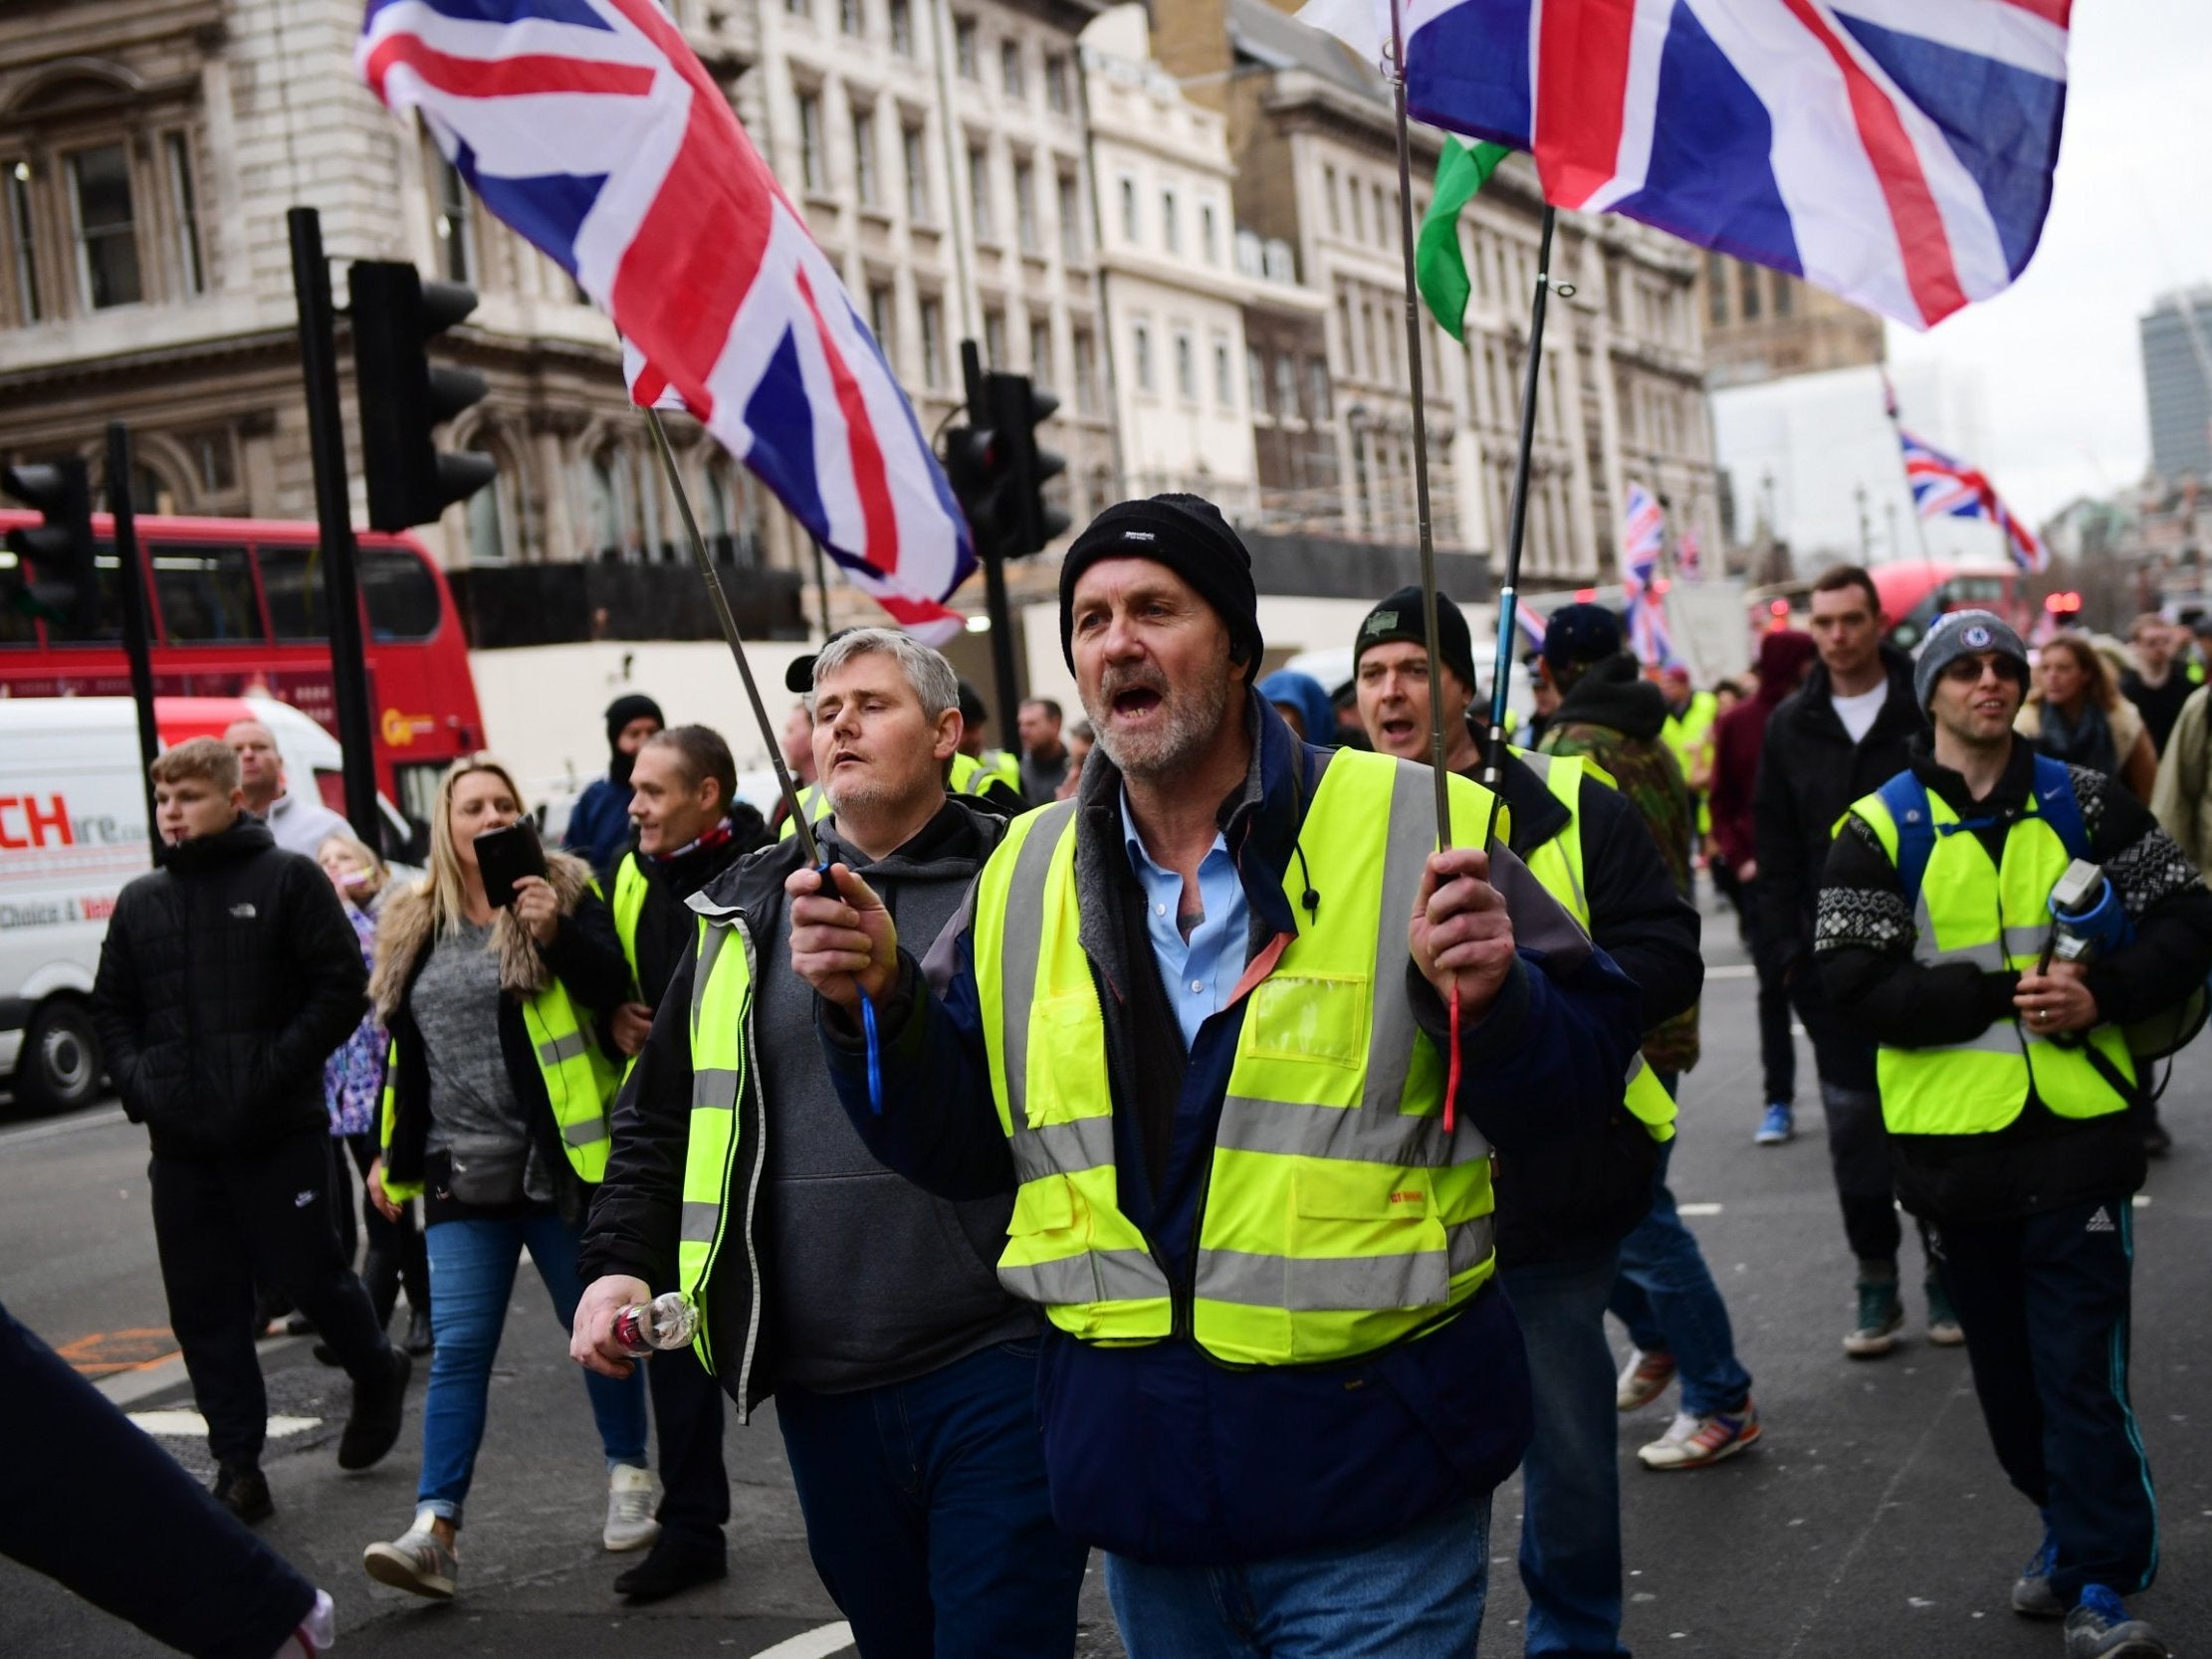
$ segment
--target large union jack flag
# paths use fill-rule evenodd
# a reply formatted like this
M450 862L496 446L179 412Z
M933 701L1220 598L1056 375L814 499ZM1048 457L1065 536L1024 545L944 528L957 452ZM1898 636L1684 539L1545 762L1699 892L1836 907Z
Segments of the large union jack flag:
M1626 213L1698 244L1787 272L1917 328L2009 286L2033 255L2049 203L2065 103L2070 0L1399 0L1406 7L1408 101L1413 110L1433 123L1532 151L1546 197L1557 207Z
M356 61L371 90L394 110L414 109L486 207L561 265L612 318L631 351L631 395L647 406L676 398L760 478L862 588L919 635L941 641L961 624L943 602L974 567L970 533L907 399L841 282L692 51L654 0L369 0Z
M2011 557L2023 571L2036 572L2047 568L2049 553L2030 527L2006 507L1984 474L1960 462L1900 428L1898 434L1906 477L1920 518L1948 517L1987 519L2003 530Z

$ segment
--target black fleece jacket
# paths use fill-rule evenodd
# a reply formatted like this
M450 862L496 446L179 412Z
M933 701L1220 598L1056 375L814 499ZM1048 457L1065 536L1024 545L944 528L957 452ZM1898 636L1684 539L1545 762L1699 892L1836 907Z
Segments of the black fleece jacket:
M1889 692L1866 737L1855 744L1833 706L1833 684L1825 664L1816 663L1802 689L1780 704L1767 727L1754 793L1755 846L1758 866L1760 942L1785 971L1792 970L1812 952L1817 896L1836 823L1851 805L1905 767L1907 741L1927 728L1912 691L1912 663L1902 652L1885 644L1880 652Z
M1817 947L1825 986L1838 1017L1873 1042L1899 1050L1958 1044L2013 1018L2017 972L1987 972L1963 961L1928 966L1913 959L1917 931L1895 870L1865 821L1852 816L1830 850L1819 902ZM1966 1137L1890 1135L1899 1197L1917 1214L1960 1222L2029 1213L2139 1187L2144 1171L2138 1131L2123 1113L2086 1120L2061 1119L2030 1092L2020 1118L1998 1134ZM2125 1025L2170 1007L2212 970L2212 893L2141 804L2100 772L2070 767L2094 862L2101 865L2136 928L2131 944L2090 968L2088 983L2103 1022ZM2033 749L2017 740L2005 773L1985 799L1974 800L1960 774L1935 762L1927 735L1909 744L1910 770L1958 815L1996 820L1976 835L1995 861L2012 826L2024 813L2033 780Z
M323 1086L323 1062L357 1026L367 1006L359 943L330 882L312 859L278 849L265 823L246 813L229 830L166 850L161 868L132 880L120 894L104 940L94 993L94 1014L110 1071L130 1120L147 1124L153 1152L168 1158L206 1158L269 1144L304 1130L330 1130Z

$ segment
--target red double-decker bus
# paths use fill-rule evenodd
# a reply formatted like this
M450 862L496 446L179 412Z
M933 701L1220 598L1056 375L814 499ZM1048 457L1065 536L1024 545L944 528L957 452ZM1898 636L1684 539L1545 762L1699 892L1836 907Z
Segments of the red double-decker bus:
M269 696L294 705L335 734L336 724L320 532L313 523L142 516L135 521L146 568L155 691L160 696ZM465 641L443 574L414 536L358 532L358 562L377 777L380 790L417 824L429 817L439 774L451 760L483 746L482 723ZM129 696L128 670L120 641L118 571L109 515L95 516L102 626L90 633L0 608L0 696ZM0 531L38 521L36 514L0 510ZM15 575L15 555L0 548L0 576Z

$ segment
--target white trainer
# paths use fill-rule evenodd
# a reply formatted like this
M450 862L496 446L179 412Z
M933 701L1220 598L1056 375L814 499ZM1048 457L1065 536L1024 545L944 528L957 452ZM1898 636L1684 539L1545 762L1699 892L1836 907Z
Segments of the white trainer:
M654 1479L646 1468L618 1464L610 1473L603 1541L606 1551L619 1554L650 1546L660 1532L659 1522L655 1519L656 1495Z
M394 1542L370 1544L363 1552L363 1565L369 1576L380 1582L430 1599L452 1599L456 1590L458 1567L455 1554L439 1540L433 1529L434 1513L427 1509L419 1510L409 1530Z

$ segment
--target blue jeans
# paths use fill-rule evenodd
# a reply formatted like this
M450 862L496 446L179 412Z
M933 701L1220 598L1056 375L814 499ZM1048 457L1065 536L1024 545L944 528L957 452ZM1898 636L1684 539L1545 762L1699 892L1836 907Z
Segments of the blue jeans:
M1697 1417L1741 1408L1750 1394L1751 1377L1736 1357L1728 1313L1695 1239L1681 1220L1665 1178L1675 1140L1660 1146L1652 1209L1622 1243L1621 1268L1610 1301L1611 1311L1622 1320L1640 1350L1672 1353L1681 1382L1681 1411Z
M1619 1249L1611 1246L1582 1256L1506 1269L1501 1278L1521 1325L1535 1408L1535 1434L1522 1464L1524 1508L1518 1566L1530 1601L1525 1646L1528 1655L1607 1659L1627 1653L1618 1642L1623 1592L1614 1361L1605 1326L1608 1299L1618 1273Z
M1107 1588L1130 1659L1474 1659L1486 1599L1490 1498L1486 1495L1368 1546L1325 1550L1226 1568L1154 1565L1116 1555L1107 1556Z
M1052 1659L1073 1654L1079 1594L1088 1551L1053 1525L1035 1402L1038 1343L1033 1340L991 1347L905 1382L835 1394L787 1386L777 1389L776 1410L816 1571L851 1627L863 1659L930 1659L939 1653L969 1659Z
M443 1220L426 1228L434 1350L424 1406L424 1444L416 1503L459 1526L484 1431L489 1384L522 1251L527 1246L564 1338L583 1290L575 1267L580 1230L547 1209L516 1218ZM619 1380L587 1372L584 1381L608 1465L646 1466L646 1378L636 1370Z

